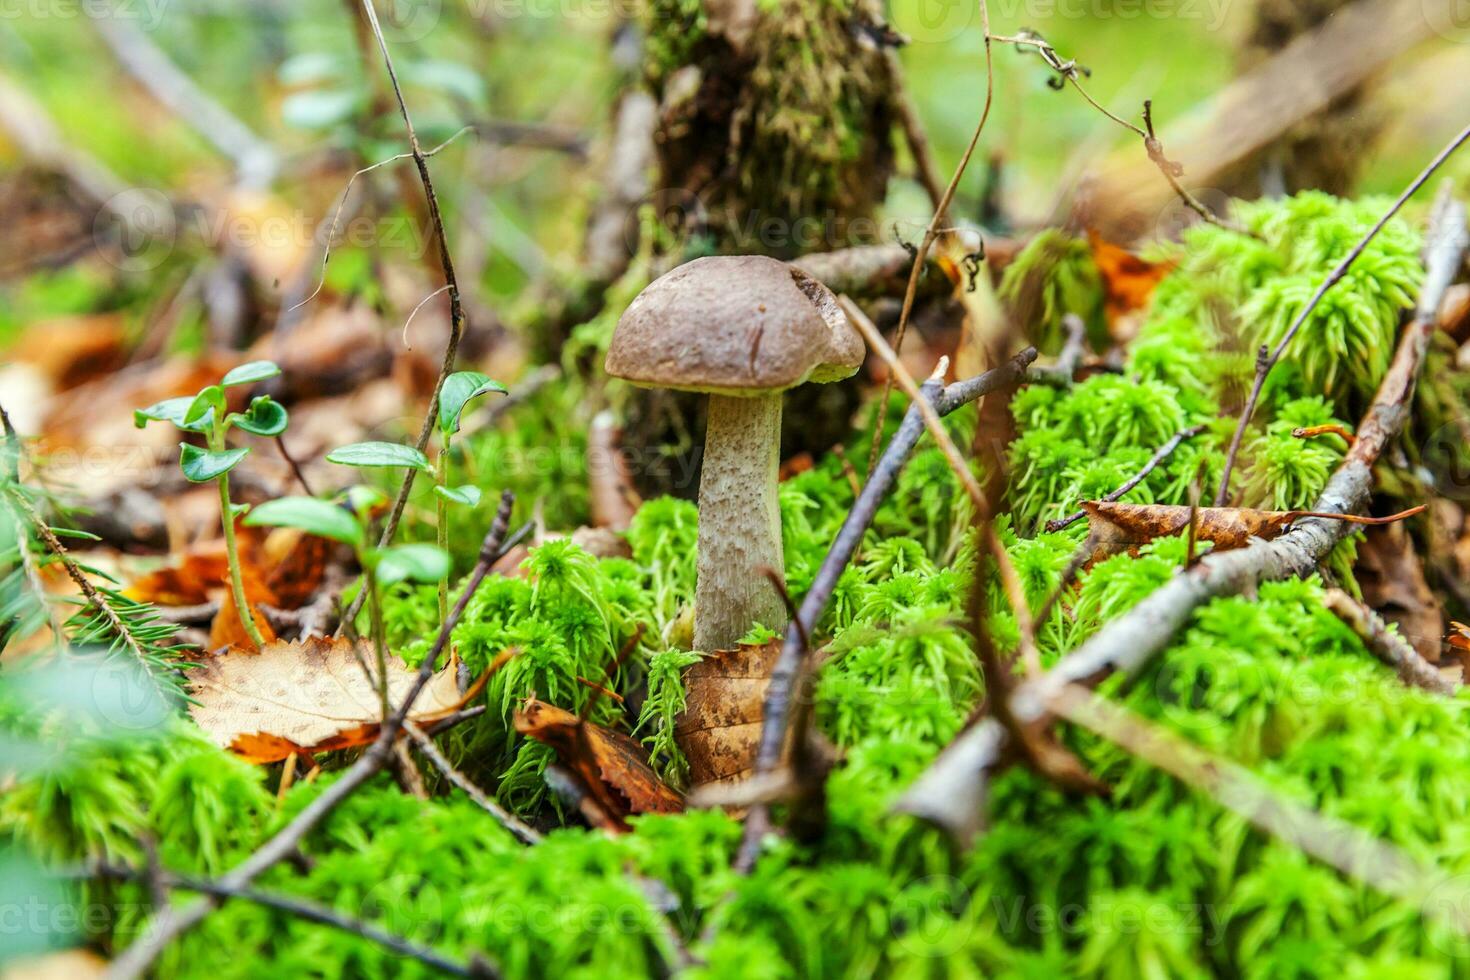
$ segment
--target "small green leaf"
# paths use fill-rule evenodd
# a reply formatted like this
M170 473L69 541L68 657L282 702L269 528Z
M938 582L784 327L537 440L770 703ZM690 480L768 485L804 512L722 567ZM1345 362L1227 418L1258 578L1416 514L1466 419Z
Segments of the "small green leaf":
M247 515L243 522L246 526L274 526L298 528L312 534L356 546L362 539L362 529L356 518L345 509L325 501L310 497L296 496L268 501L257 506Z
M216 413L221 414L225 411L226 405L222 387L213 384L200 391L190 403L180 427L190 431L206 431L212 426Z
M468 403L481 395L492 392L507 394L507 388L478 371L461 371L449 375L445 380L440 393L438 412L438 421L441 432L448 436L459 431L462 412Z
M188 481L199 483L208 482L228 472L247 456L251 450L247 448L218 451L202 449L191 444L181 444L180 467Z
M404 544L377 551L376 576L380 584L385 586L406 580L422 582L436 582L448 574L449 564L447 555L435 546L424 544Z
M289 421L286 409L268 396L257 396L251 403L246 413L232 413L227 418L227 423L253 434L266 437L276 437L286 430Z
M134 415L135 426L140 429L146 427L149 421L167 421L181 428L184 427L184 419L195 398L184 396L163 400L143 409L135 410Z
M274 362L266 360L260 360L242 364L227 372L220 382L221 387L229 387L250 384L269 379L281 375L281 370Z
M402 444L377 441L369 441L342 446L327 454L327 460L334 463L360 467L406 467L429 473L430 467L426 456L414 447Z
M433 491L446 500L470 506L477 506L481 499L481 490L475 485L466 485L458 487L448 487L436 485Z

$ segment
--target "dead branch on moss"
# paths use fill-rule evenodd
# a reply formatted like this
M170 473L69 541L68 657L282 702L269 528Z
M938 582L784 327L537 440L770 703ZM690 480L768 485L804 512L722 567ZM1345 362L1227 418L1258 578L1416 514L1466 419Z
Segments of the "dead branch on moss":
M221 888L238 890L246 887L266 871L295 854L303 838L344 801L384 768L392 758L393 748L416 699L432 677L436 663L472 597L504 551L513 497L508 490L503 494L497 515L482 543L477 563L453 609L441 625L434 643L421 664L413 684L397 708L384 720L377 740L325 790L308 804L293 820L216 881ZM208 895L190 906L167 906L158 912L140 937L114 960L106 974L110 980L141 977L170 943L205 919L222 901L217 895Z
M1206 425L1200 424L1181 430L1156 451L1140 470L1113 491L1101 498L1102 502L1114 502L1136 487L1184 441L1195 436L1205 429ZM1045 531L1052 532L1062 530L1086 516L1086 510L1079 509L1066 517L1048 521L1045 526Z
M895 350L888 346L877 329L860 310L844 296L839 301L872 348L884 361L889 371L919 409L925 426L943 451L952 470L969 496L975 513L988 522L995 508L933 408L923 397L920 388L899 359ZM1020 654L1028 672L1039 673L1041 668L1039 652L1034 643L1035 631L1023 586L1009 555L998 539L991 535L986 538L990 545L989 550L997 564L1004 591L1013 608L1020 634ZM942 357L934 375L941 378L947 367L947 359Z
M1458 686L1447 679L1431 664L1422 657L1404 638L1393 632L1376 612L1340 589L1330 589L1326 596L1325 605L1357 634L1372 653L1393 669L1406 684L1437 694L1449 696L1454 694Z
M530 845L540 843L542 835L491 799L466 776L457 770L442 753L432 738L413 722L406 719L403 729L415 743L422 754L455 786L465 793L473 802L492 816L515 837L523 843Z
M1063 315L1062 323L1067 335L1062 349L1052 365L1034 365L1028 369L1027 378L1029 382L1064 387L1070 386L1085 354L1086 338L1086 326L1083 320L1073 312Z
M1260 581L1310 575L1353 526L1345 521L1307 518L1271 542L1257 541L1245 548L1206 556L1165 583L1128 612L1105 623L1089 640L1060 660L1048 673L1020 684L1009 699L1011 712L1023 723L1039 723L1052 716L1048 704L1066 685L1090 683L1112 672L1135 673L1161 652L1197 608L1213 598L1242 593ZM1358 439L1322 491L1314 511L1349 514L1363 510L1371 496L1371 469L1385 447L1402 430L1411 409L1412 396L1435 327L1437 310L1448 286L1458 272L1466 249L1465 209L1456 202L1443 198L1428 236L1428 272L1414 319L1404 330L1392 364L1358 430ZM896 802L894 809L930 820L966 843L978 833L991 774L1002 764L1007 737L1003 726L988 718L962 732Z
M1215 506L1224 506L1229 494L1229 481L1244 434L1252 417L1265 382L1271 370L1281 358L1304 323L1331 288L1339 282L1377 234L1460 146L1470 139L1470 126L1467 126L1439 152L1399 196L1388 209L1329 274L1294 319L1268 358L1259 358L1251 391L1243 408L1227 453L1219 487L1215 497ZM1427 316L1431 328L1437 317L1439 302L1443 294L1442 288ZM1422 305L1415 326L1424 313ZM1432 241L1426 248L1434 248Z
M1470 918L1465 912L1470 895L1463 878L1455 878L1422 863L1388 841L1382 840L1352 824L1297 803L1268 786L1245 767L1203 749L1174 732L1151 722L1077 684L1065 684L1047 696L1047 707L1054 714L1095 733L1193 787L1262 830L1294 846L1340 872L1417 906L1426 917L1446 923L1461 933L1470 933Z

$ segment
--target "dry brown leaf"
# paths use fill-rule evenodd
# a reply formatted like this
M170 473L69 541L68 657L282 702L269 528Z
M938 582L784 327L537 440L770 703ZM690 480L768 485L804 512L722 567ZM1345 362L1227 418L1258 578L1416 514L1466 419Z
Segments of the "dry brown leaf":
M1397 625L1400 633L1426 661L1435 664L1439 663L1445 623L1442 607L1426 581L1422 565L1408 532L1400 525L1369 529L1359 549L1355 570L1365 604L1377 612L1388 622Z
M782 644L778 638L762 644L742 644L735 650L715 652L685 670L686 708L675 720L675 739L689 763L692 784L737 782L752 773L760 737L764 698Z
M1190 523L1191 508L1183 505L1139 504L1085 500L1080 505L1089 517L1092 562L1113 554L1132 551L1158 538L1171 536L1185 531ZM1421 512L1422 506L1389 517L1367 518L1354 515L1323 514L1307 511L1267 511L1242 508L1201 507L1197 509L1196 535L1198 540L1211 542L1217 552L1246 547L1252 537L1269 540L1278 536L1293 522L1305 517L1322 517L1362 524L1386 524Z
M265 576L265 584L275 597L274 605L287 609L298 609L313 597L322 583L333 545L330 540L289 528L279 528L272 531L263 542L260 565L269 570Z
M297 609L313 596L323 580L331 542L293 529L279 529L264 537L261 529L237 524L236 530L243 588L258 627L267 641L276 637L259 607L262 603L286 609ZM217 540L191 547L178 562L136 578L125 593L136 600L171 606L190 606L218 600L221 606L210 627L210 648L226 646L252 647L235 607L223 541Z
M293 751L301 755L368 744L377 737L382 712L376 684L367 677L362 665L376 669L372 645L348 640L311 637L297 642L269 642L257 653L229 651L206 659L189 677L195 703L190 710L195 721L216 742L250 762L263 763L283 760ZM458 710L480 685L461 695L455 679L456 667L452 664L434 674L418 699L409 720L427 724ZM413 684L416 673L393 657L388 662L388 691L390 703L399 704Z
M621 820L632 813L676 813L684 810L684 800L654 773L641 746L628 736L586 721L569 711L529 697L513 717L516 731L552 747L563 764L576 775L603 811Z
M242 651L254 651L255 644L245 629L230 588L226 588L221 595L220 607L211 623L209 643L210 649L217 650L224 647L238 648ZM276 597L251 566L242 566L241 572L242 588L253 619L262 639L269 643L277 638L272 627L260 609L262 603L277 605Z
M126 324L121 314L107 313L41 320L28 324L9 354L14 361L36 365L57 390L66 390L96 379L104 379L126 364Z
M1089 229L1088 236L1094 261L1101 275L1105 292L1105 311L1110 333L1118 340L1126 339L1133 331L1121 328L1130 315L1147 307L1156 286L1173 268L1172 263L1153 263L1139 257L1119 246L1108 242L1095 231Z

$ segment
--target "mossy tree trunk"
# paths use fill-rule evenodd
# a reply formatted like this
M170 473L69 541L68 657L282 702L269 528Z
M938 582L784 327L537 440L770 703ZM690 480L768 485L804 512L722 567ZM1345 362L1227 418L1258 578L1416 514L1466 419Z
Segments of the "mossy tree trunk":
M885 52L872 41L882 15L865 0L651 0L645 14L645 81L659 105L655 188L649 201L672 240L664 267L703 253L768 254L782 259L882 240L877 214L894 168L895 107L892 76ZM705 399L668 392L639 392L626 407L625 441L635 446L672 448L674 465L634 475L642 492L694 496L697 483L672 477L695 469L704 431ZM845 436L860 396L854 383L803 386L788 395L781 455L822 454Z

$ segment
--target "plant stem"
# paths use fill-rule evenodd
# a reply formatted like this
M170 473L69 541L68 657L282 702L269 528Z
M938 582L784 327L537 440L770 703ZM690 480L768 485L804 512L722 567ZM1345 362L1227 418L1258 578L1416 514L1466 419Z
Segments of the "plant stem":
M382 613L381 598L375 573L368 563L364 562L364 588L368 597L371 630L377 669L377 687L384 719L388 718L391 708L388 698L388 691L386 673L386 640Z
M246 599L241 572L229 488L228 473L223 473L217 479L220 501L223 531L233 599L239 618L248 637L258 650L266 643L254 620L254 614Z
M448 502L442 494L436 493L436 543L441 552L447 555L449 550L448 535ZM439 488L445 488L447 484L447 473L449 462L449 438L446 434L436 462L435 473L436 483ZM449 573L447 569L438 584L438 610L441 623L448 617L448 581Z

